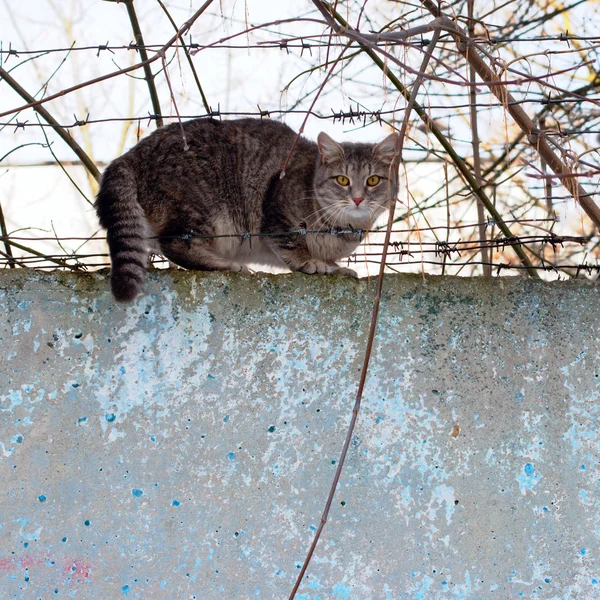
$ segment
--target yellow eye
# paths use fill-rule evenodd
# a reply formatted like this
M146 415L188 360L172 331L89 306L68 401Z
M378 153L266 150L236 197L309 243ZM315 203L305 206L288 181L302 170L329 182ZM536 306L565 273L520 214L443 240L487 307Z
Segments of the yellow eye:
M348 186L350 182L348 177L347 177L344 175L340 175L336 177L336 179L337 183L342 186Z
M367 185L371 187L376 186L380 181L380 177L375 175L371 175L367 180Z

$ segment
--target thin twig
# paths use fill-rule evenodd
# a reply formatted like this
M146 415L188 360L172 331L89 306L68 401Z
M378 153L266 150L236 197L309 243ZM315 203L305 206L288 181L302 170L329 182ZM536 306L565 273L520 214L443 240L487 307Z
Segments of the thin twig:
M168 73L168 69L165 56L162 56L163 70L164 74L167 82L170 94L177 117L179 124L182 137L183 141L183 147L184 151L189 150L189 146L187 140L187 138L183 124L178 108L177 103L171 83L170 78Z
M36 101L7 71L0 67L0 77L6 81L10 87L32 106L37 113L52 126L55 131L80 159L86 168L96 181L100 181L100 173L94 162L75 140L66 129L60 126L56 120L44 107L40 106L40 101Z
M469 67L469 79L472 85L469 89L470 115L470 119L472 138L474 174L477 180L479 185L483 185L484 181L482 177L481 161L480 156L480 143L478 129L477 104L475 82L476 84L476 74L472 64ZM474 37L475 22L473 18L474 0L468 0L468 31L470 37ZM488 248L481 248L481 259L485 266L483 268L483 275L488 277L492 275L491 267L486 263L489 263L489 255ZM484 221L484 205L478 197L476 203L478 218L480 222ZM479 231L480 238L484 239L486 235L486 227L482 224Z
M181 46L183 49L199 92L206 112L210 112L210 107L201 84L190 53L183 39L181 39ZM177 31L177 25L164 4L161 0L157 0L158 4L159 4L175 30Z
M143 37L135 9L134 4L134 0L125 0L127 10L135 38L136 48L139 53L142 60L144 73L154 113L157 126L159 128L163 127L163 120L161 116L161 109L158 94L150 64L145 46Z
M31 248L20 244L7 237L3 238L5 242L16 248L43 259L56 264L64 268L72 270L79 270L80 267L76 265L69 265L65 260L54 258Z
M48 149L52 156L54 160L54 164L58 164L61 169L73 185L89 205L93 207L93 203L87 196L68 172L62 163L56 155L52 147L52 144L49 140L45 130L42 126L41 130L46 142L45 145ZM39 123L39 115L36 114Z

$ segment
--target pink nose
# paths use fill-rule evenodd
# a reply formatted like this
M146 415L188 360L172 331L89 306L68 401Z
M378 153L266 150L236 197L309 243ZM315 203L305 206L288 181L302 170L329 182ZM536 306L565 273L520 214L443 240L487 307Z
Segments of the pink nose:
M360 197L355 198L357 197L353 198L353 200L356 206L358 206L363 202L364 198Z

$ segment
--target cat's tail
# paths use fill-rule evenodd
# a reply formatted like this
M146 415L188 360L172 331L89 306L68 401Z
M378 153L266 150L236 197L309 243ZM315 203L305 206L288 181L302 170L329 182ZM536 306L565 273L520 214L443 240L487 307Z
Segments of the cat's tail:
M133 300L140 291L144 281L149 251L150 228L145 214L138 200L138 188L134 170L124 159L118 159L107 167L103 174L99 191L96 198L95 207L100 223L107 231L107 239L111 260L110 281L113 295L117 301L126 302Z

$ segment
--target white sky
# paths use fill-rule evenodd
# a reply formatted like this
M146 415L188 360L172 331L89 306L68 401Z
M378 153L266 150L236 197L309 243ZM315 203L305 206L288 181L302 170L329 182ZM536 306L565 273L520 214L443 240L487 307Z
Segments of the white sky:
M124 3L93 0L0 0L3 16L0 26L0 42L4 50L11 48L20 52L19 57L3 55L3 67L31 93L37 93L50 77L45 96L140 60L133 50L97 51L99 45L126 46L134 39ZM41 229L30 234L56 231L61 236L92 234L98 228L95 214L59 168L51 167L17 167L54 160L39 127L17 128L17 122L38 123L33 110L25 110L0 130L0 157L11 152L0 164L0 198L10 232L25 227ZM308 108L324 72L297 77L286 94L281 91L296 75L326 59L324 50L276 49L229 49L221 47L199 51L193 59L210 106L225 111L255 112L258 104L264 110ZM127 121L128 117L146 115L152 111L141 69L131 76L123 75L60 98L45 105L60 123L71 124L77 119L120 119L124 121L96 123L70 131L94 160L106 163L136 143L137 135L146 135L156 126L145 119L138 126ZM198 19L190 32L195 43L211 43L244 30L246 21L250 26L300 16L316 17L310 0L215 0L210 9ZM324 115L360 104L368 110L403 108L398 93L388 87L379 69L368 68L369 60L361 56L330 84L315 106L315 111ZM183 54L170 53L168 70L180 112L188 117L205 113L203 105ZM306 124L305 135L313 139L322 129L337 139L375 141L385 136L390 130L375 123L365 128L311 117ZM163 45L175 32L155 0L136 0L135 5L146 44ZM234 38L230 43L244 45L286 37L322 33L325 29L321 24L297 22L282 24ZM417 202L440 183L441 171L428 165L409 165L410 190ZM384 0L369 0L367 13L376 26L400 17L400 5ZM513 127L509 120L487 111L480 116L480 132L502 141L505 127ZM188 19L203 3L197 0L168 0L164 1L178 25ZM6 84L0 81L0 111L9 110L24 103ZM163 114L176 115L163 74L156 77ZM47 127L52 150L61 161L75 160L72 151ZM53 52L26 62L25 50L67 48L74 43L75 47L90 46L94 49ZM82 168L68 168L89 200L94 196ZM457 116L451 120L455 139L469 139L468 122ZM558 207L563 219L581 220L581 211L570 201ZM287 115L284 120L298 131L304 115ZM421 55L413 50L405 60L417 65ZM396 74L408 85L413 79L396 68ZM85 248L97 251L105 248L100 243ZM424 134L420 139L426 148L431 143ZM560 64L561 56L553 57L553 68ZM158 61L152 65L154 73L159 69ZM0 118L0 123L6 123L9 117ZM76 243L64 246L75 250ZM34 247L45 250L39 242Z

